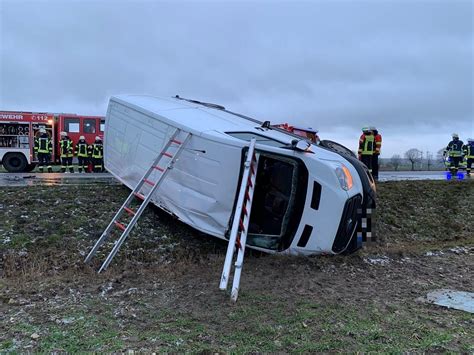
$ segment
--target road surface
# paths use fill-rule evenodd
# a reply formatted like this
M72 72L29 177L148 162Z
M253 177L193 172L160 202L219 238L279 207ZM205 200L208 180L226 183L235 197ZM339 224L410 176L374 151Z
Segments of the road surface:
M114 178L111 174L107 173L27 173L0 173L0 186L24 186L43 185L47 186L58 185L75 185L108 184L120 184L120 182Z
M22 186L45 185L49 186L54 185L71 185L112 184L121 184L110 173L82 173L84 174L75 173L0 173L0 186ZM447 173L443 171L417 171L389 172L381 171L379 174L379 182L407 180L443 180L447 179ZM465 172L462 172L462 179L466 178Z
M444 171L379 171L379 182L388 181L411 180L447 180L449 176L448 172ZM453 179L463 179L467 177L464 171L460 171L456 177L450 177Z

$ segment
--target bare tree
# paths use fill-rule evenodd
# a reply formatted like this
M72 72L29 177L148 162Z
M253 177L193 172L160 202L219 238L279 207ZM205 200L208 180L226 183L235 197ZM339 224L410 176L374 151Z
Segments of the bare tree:
M431 170L431 166L432 166L434 161L433 154L432 152L428 151L426 153L426 161L428 169L429 170Z
M405 158L410 161L411 165L411 170L414 171L415 165L417 163L421 161L422 159L422 152L419 150L415 148L412 148L405 152Z
M399 166L401 165L401 161L402 159L400 155L398 154L396 154L391 157L391 163L395 170L396 171L398 171Z
M444 164L445 158L445 148L440 148L442 149L438 150L436 158L437 161Z

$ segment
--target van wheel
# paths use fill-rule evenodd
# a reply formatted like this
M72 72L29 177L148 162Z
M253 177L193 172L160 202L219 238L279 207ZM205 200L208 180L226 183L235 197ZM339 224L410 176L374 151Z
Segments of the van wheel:
M21 172L25 171L28 165L27 159L25 157L22 153L9 153L5 155L4 156L2 161L3 165L8 172L14 173Z
M37 164L28 164L25 170L27 172L31 172L35 169L36 165Z

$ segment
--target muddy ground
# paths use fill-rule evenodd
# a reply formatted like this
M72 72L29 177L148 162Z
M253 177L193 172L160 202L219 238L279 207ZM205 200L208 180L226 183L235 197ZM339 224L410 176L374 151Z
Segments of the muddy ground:
M148 208L136 229L108 270L102 274L96 274L98 260L91 266L83 265L83 258L129 192L121 186L43 186L2 188L0 192L0 351L193 351L197 352L392 351L474 351L474 315L466 312L443 308L419 300L430 291L443 288L474 292L474 219L471 211L474 199L474 181L409 181L380 183L378 187L377 240L351 256L301 258L272 256L251 252L246 255L239 299L235 305L217 288L227 245L193 230L154 208Z

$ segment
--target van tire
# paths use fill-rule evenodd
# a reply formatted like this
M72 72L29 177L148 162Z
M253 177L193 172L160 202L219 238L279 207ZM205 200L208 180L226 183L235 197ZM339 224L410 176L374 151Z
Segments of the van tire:
M6 170L11 173L15 173L27 171L26 170L28 163L26 158L22 153L14 152L13 153L9 153L5 154L2 160L3 165Z

